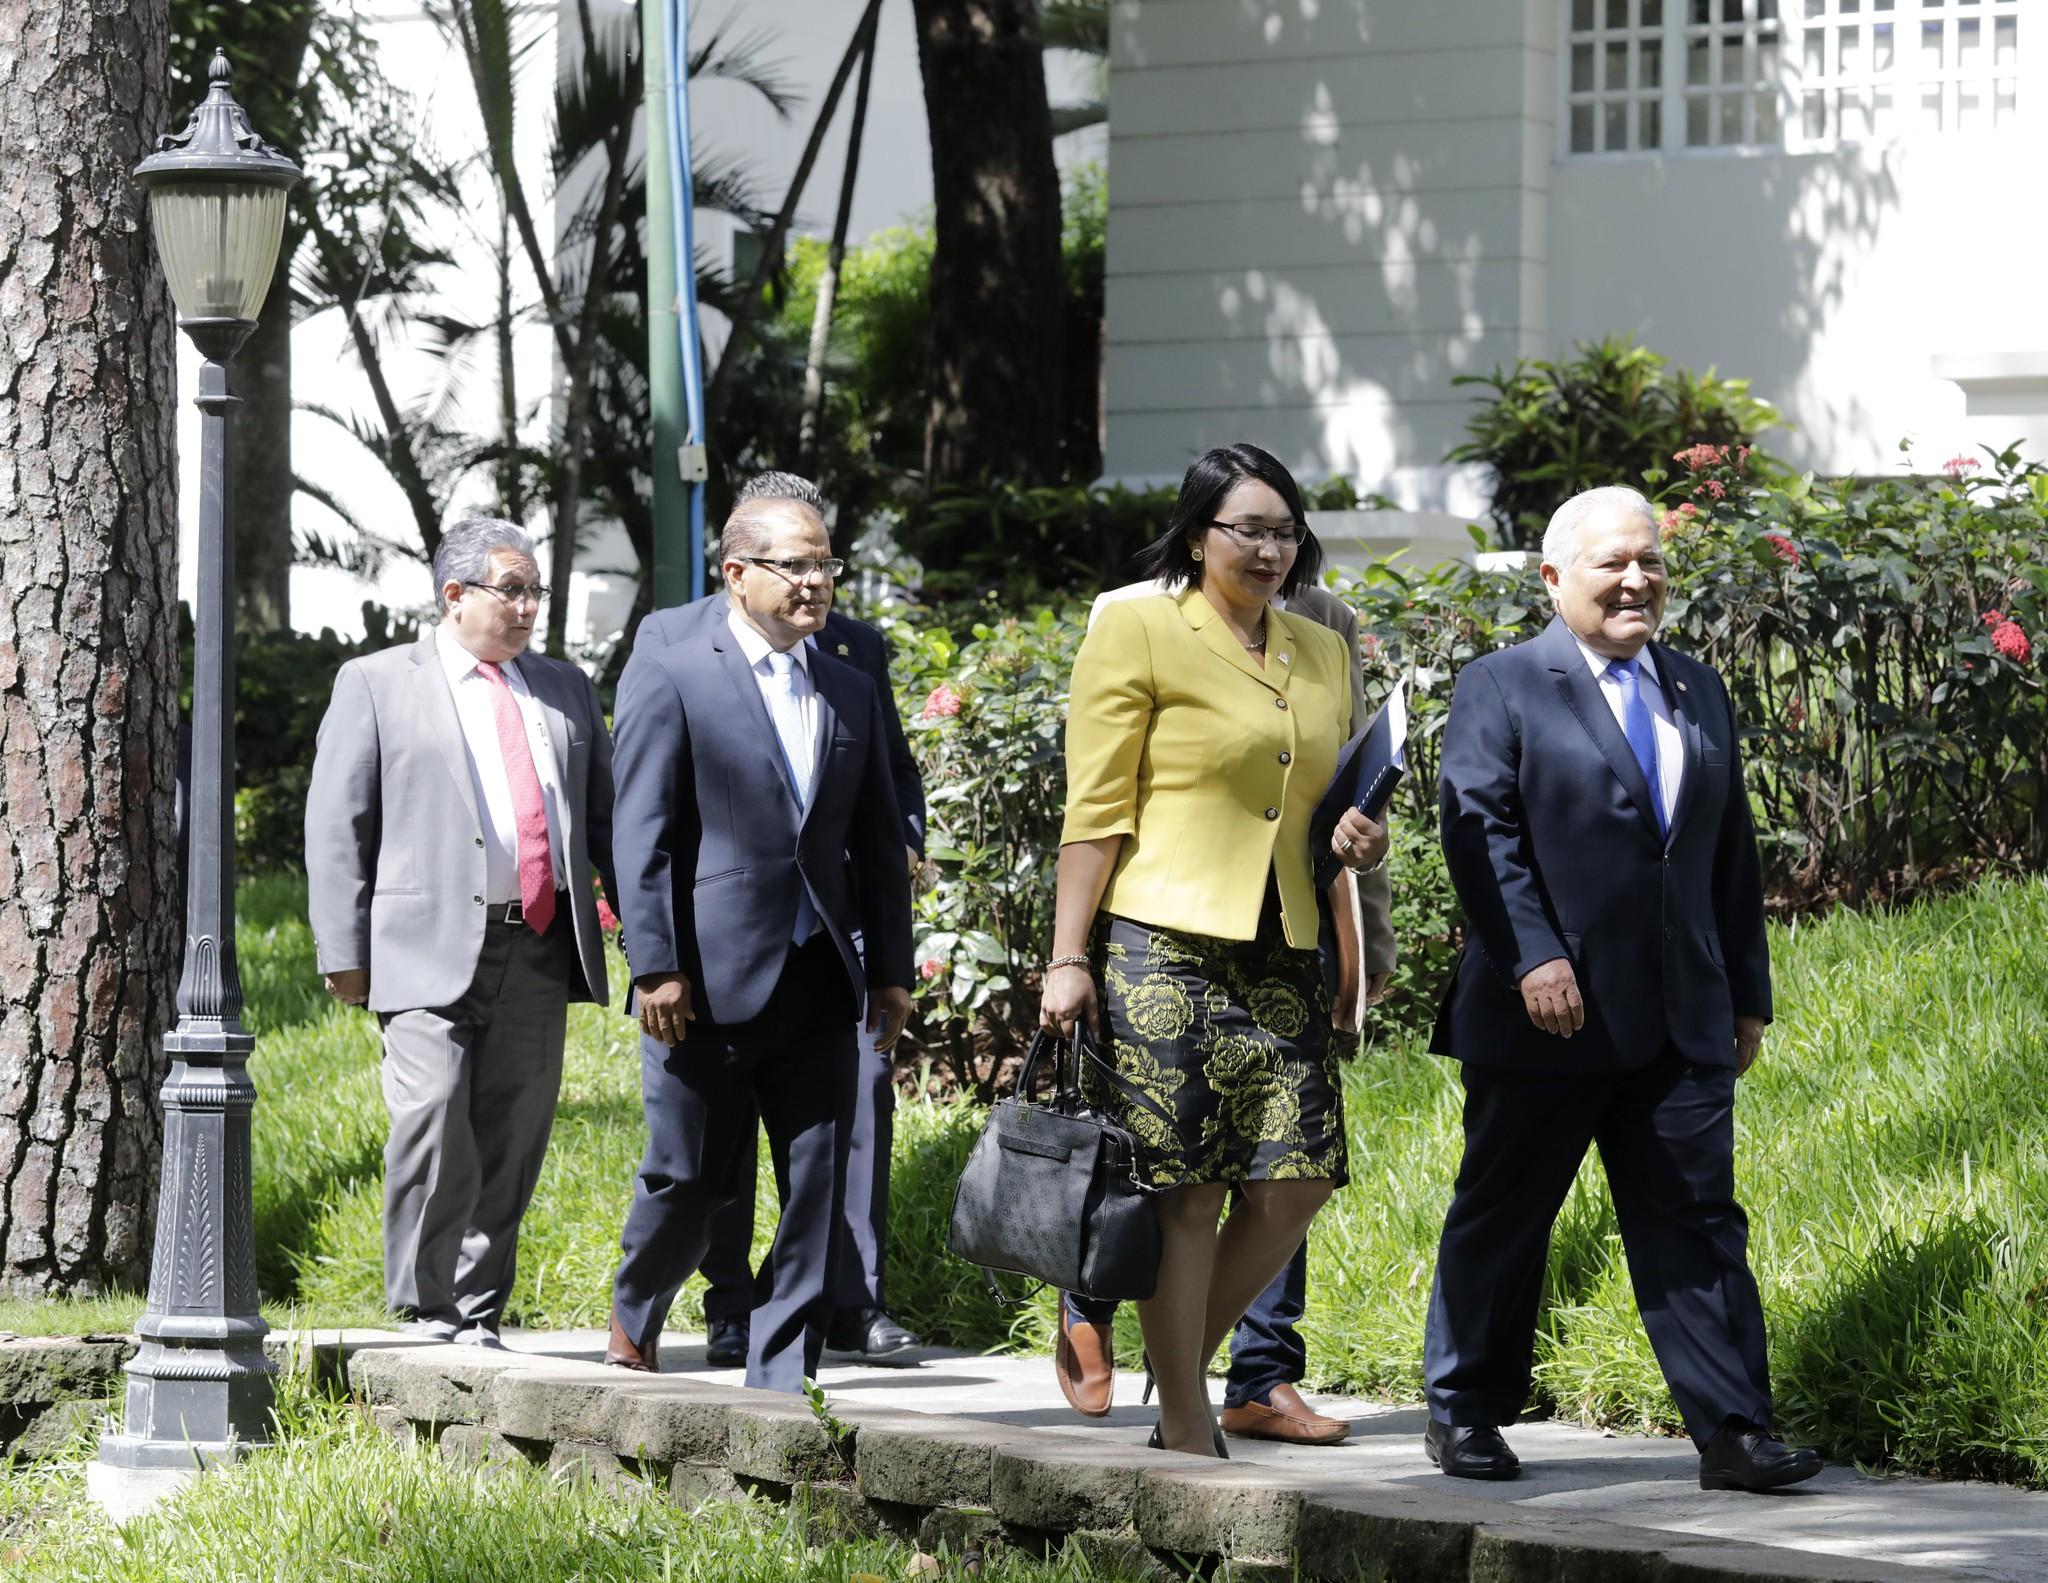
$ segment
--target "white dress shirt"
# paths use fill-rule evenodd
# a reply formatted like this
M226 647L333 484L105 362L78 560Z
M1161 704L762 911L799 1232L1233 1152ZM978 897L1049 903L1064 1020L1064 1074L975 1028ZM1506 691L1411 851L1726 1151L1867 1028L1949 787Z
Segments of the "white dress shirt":
M768 657L774 651L768 641L734 609L729 609L727 622L753 674L772 724L776 726L786 765L800 786L808 786L816 773L813 765L818 721L816 691L809 673L810 645L801 641L788 651L793 663L790 685L796 704L797 732L787 730L772 690L776 687Z
M478 662L444 622L436 630L437 649L452 693L475 789L486 858L486 902L495 905L521 899L517 827L490 683L477 672ZM498 666L518 705L542 796L556 889L566 888L565 850L559 780L543 711L513 659Z
M1659 784L1657 789L1667 828L1673 823L1684 769L1683 739L1661 684L1650 648L1646 645L1635 659L1639 692L1651 714ZM1574 637L1616 721L1626 735L1623 698L1620 686L1609 674L1612 661L1589 647Z

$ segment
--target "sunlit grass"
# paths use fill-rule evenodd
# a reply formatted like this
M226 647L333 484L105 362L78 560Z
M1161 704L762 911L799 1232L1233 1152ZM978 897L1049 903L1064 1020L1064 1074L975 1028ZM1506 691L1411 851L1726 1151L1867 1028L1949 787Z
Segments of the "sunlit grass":
M1771 933L1779 1017L1738 1100L1738 1179L1769 1317L1781 1424L1832 1453L1913 1468L2048 1484L2048 1237L2040 1227L2048 1192L2048 883L1996 881L1895 914L1839 914ZM332 1327L376 1318L382 1115L373 1020L329 1005L318 992L299 882L269 877L244 886L242 955L256 1028L259 1263L270 1315ZM1407 1401L1418 1397L1421 1332L1436 1239L1459 1153L1457 1071L1408 1043L1391 1043L1347 1070L1353 1177L1315 1226L1307 1326L1314 1382ZM579 1007L573 1014L561 1113L524 1236L513 1318L537 1325L599 1325L642 1136L633 1027L618 1011ZM1678 1421L1636 1316L1603 1180L1590 1162L1558 1222L1538 1356L1539 1404L1588 1422L1668 1430ZM954 1181L980 1122L972 1108L918 1104L899 1110L892 1201L891 1307L926 1334L970 1346L1049 1347L1054 1312L1047 1293L1012 1311L991 1304L976 1272L942 1252ZM119 1303L0 1305L0 1330L120 1329ZM772 1228L775 1195L764 1170L756 1251ZM1126 1308L1120 1330L1129 1362L1138 1357L1134 1312ZM697 1317L696 1281L676 1310L679 1324Z

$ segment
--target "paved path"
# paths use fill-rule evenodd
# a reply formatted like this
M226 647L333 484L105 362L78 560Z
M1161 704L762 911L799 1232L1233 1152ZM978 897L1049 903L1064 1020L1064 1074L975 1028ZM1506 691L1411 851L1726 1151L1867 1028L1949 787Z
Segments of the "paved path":
M1684 1440L1619 1436L1548 1422L1522 1424L1509 1432L1525 1473L1512 1483L1457 1482L1457 1494L1656 1529L1713 1536L1857 1558L1944 1567L2010 1583L2048 1581L2048 1494L1984 1484L1864 1476L1851 1467L1831 1466L1813 1481L1773 1496L1710 1494L1698 1490L1696 1456ZM828 1355L820 1380L829 1398L1142 1444L1156 1416L1138 1405L1140 1376L1119 1374L1117 1403L1107 1420L1085 1421L1065 1407L1046 1359L983 1356L932 1348L901 1368L836 1362ZM1422 1410L1325 1396L1312 1398L1321 1409L1353 1421L1351 1440L1335 1448L1299 1448L1232 1439L1232 1458L1322 1475L1348 1470L1380 1483L1449 1485L1426 1461L1421 1450ZM594 1360L602 1356L604 1333L594 1331L506 1332L507 1343L521 1352ZM742 1371L706 1369L700 1336L669 1335L663 1338L663 1366L722 1384L743 1384Z

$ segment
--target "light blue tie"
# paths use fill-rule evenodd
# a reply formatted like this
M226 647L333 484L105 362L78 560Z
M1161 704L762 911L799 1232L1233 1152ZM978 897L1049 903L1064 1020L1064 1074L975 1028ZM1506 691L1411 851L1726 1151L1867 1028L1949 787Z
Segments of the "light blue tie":
M804 728L802 713L795 691L793 656L787 652L771 652L768 656L770 683L767 692L773 722L799 808L799 823L810 796L812 745ZM808 940L817 927L818 919L806 887L799 876L798 898L792 938L799 945Z
M1641 694L1636 659L1618 660L1610 662L1609 672L1615 677L1623 699L1623 727L1632 752L1647 782L1660 836L1668 839L1668 826L1658 769L1652 713Z

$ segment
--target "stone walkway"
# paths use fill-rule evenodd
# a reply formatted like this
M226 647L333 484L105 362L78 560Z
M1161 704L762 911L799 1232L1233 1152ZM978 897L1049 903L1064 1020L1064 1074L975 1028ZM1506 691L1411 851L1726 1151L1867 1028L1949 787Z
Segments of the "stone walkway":
M1422 1411L1320 1396L1316 1405L1353 1423L1351 1440L1336 1448L1297 1448L1233 1439L1232 1460L1285 1471L1321 1488L1350 1477L1543 1512L1672 1532L1773 1545L1815 1554L1933 1568L2012 1583L2048 1580L2048 1494L1983 1484L1864 1476L1851 1467L1830 1466L1818 1479L1773 1496L1707 1494L1697 1487L1695 1455L1686 1441L1617 1436L1549 1422L1523 1423L1509 1433L1525 1469L1520 1480L1502 1484L1446 1480L1427 1463L1421 1449ZM1048 1359L980 1356L933 1348L896 1367L826 1361L820 1378L829 1400L1052 1431L1125 1449L1142 1445L1155 1415L1138 1405L1141 1377L1120 1373L1117 1404L1107 1420L1085 1421L1069 1411L1056 1389ZM597 1360L603 1351L601 1331L507 1332L507 1342L517 1351L558 1359ZM663 1339L664 1369L716 1384L741 1385L742 1371L706 1369L700 1337L672 1335Z

